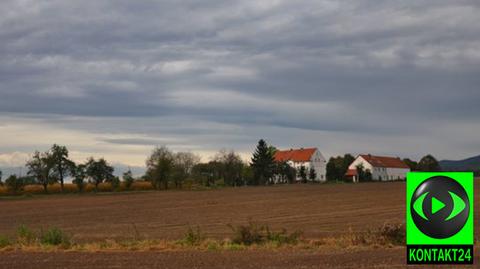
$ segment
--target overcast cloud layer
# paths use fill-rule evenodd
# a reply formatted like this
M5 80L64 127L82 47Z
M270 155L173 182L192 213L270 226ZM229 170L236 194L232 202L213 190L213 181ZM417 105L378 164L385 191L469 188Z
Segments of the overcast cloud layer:
M232 148L247 156L261 137L280 148L317 146L327 157L348 152L381 154L417 158L431 152L441 159L465 158L480 153L480 26L480 5L478 1L361 1L216 1L126 1L3 0L0 6L0 167L21 165L34 149L45 150L53 143L67 144L76 160L84 160L88 155L104 156L112 162L130 165L143 165L146 156L155 145L168 145L173 149L197 152L206 158L221 148Z

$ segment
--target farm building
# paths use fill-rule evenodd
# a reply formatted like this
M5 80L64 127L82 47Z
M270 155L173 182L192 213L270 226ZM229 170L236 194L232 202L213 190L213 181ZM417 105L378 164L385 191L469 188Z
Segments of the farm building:
M316 173L316 177L315 181L319 182L326 181L326 161L324 157L321 153L317 148L302 148L298 149L293 149L280 151L276 151L274 158L276 162L287 162L289 165L298 170L303 166L306 168L307 172L313 167ZM297 181L301 180L298 172L297 174Z
M410 172L410 168L399 158L393 157L380 156L376 156L368 154L360 155L349 165L346 175L347 178L351 178L353 182L358 182L359 180L357 171L357 167L361 165L365 170L369 170L371 172L373 180L382 181L400 180L406 178L406 174Z

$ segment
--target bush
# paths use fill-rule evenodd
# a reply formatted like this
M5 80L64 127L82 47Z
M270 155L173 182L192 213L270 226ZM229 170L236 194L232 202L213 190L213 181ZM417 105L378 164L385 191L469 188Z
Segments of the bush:
M53 245L55 246L60 245L69 246L71 242L70 240L70 236L69 236L64 232L60 229L55 227L53 227L46 230L47 231L42 231L40 237L40 241L42 244L49 245Z
M249 222L248 225L240 225L236 227L229 225L229 226L232 230L234 234L232 240L233 244L242 244L247 245L263 243L261 242L264 241L263 235L264 227L252 222Z
M404 245L406 241L406 228L404 224L384 224L379 230L379 235L384 238L383 239L384 243L386 243L396 245Z
M154 190L154 188L151 182L145 181L137 181L133 182L130 189L137 191Z
M24 185L24 181L23 178L19 178L15 175L12 175L6 179L5 183L7 186L9 191L13 192L15 194L23 190Z
M2 235L0 235L0 248L4 248L11 245L11 243L10 239Z
M300 241L299 240L303 233L300 231L296 231L290 234L288 234L287 230L283 229L279 232L271 232L267 225L266 227L267 233L267 241L272 242L280 245L285 244L296 244Z
M36 185L26 185L24 188L23 193L28 194L39 194L44 193L44 189L43 186L35 184Z
M95 190L95 185L91 183L87 183L84 187L84 192L91 192Z
M205 240L205 236L201 232L199 226L197 226L195 230L191 227L189 227L184 237L181 241L181 243L187 245L191 246L195 246L199 245Z
M67 183L65 184L64 185L64 192L67 193L75 193L79 192L79 189L77 185L72 183Z
M293 233L289 234L286 229L282 229L280 232L276 232L272 231L268 225L259 225L253 222L249 222L248 225L240 225L236 227L229 225L233 232L232 244L250 245L255 244L259 244L272 243L281 245L282 244L297 244L302 234L301 230Z
M47 188L48 192L51 193L61 193L61 185L57 183L53 184L49 184Z
M8 188L5 186L0 186L0 195L3 195L8 194Z
M98 186L98 191L101 192L110 192L114 190L114 189L111 183L107 182L103 182L105 183L100 183Z
M36 241L36 237L35 233L26 226L24 225L20 225L17 229L16 233L17 235L17 241L19 244L23 244L26 245L34 243Z
M405 225L403 224L387 224L387 223L382 226L372 229L365 232L354 232L350 229L348 234L342 238L347 245L404 245L406 240Z

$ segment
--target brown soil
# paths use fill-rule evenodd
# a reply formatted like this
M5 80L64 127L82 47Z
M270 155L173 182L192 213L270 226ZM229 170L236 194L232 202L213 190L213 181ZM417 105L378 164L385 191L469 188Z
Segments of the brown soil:
M232 232L226 225L245 223L250 220L271 225L274 228L286 228L290 230L302 230L306 238L318 238L329 235L345 232L349 229L361 230L388 222L404 222L404 182L392 183L305 185L262 187L232 188L206 191L176 191L123 194L75 195L53 195L24 200L0 200L0 234L13 235L16 227L21 224L36 228L56 226L74 235L74 239L82 241L90 241L108 238L115 239L124 239L135 235L134 225L142 237L160 239L180 239L189 226L199 226L209 237L222 238L228 237Z
M386 222L397 223L404 222L405 206L405 182L387 183L303 185L264 187L232 188L206 191L175 191L121 194L77 195L61 195L43 196L20 200L0 199L0 234L13 236L17 225L24 224L35 229L51 226L57 226L72 234L76 242L93 241L108 239L127 239L135 236L134 224L142 237L153 239L180 239L189 225L198 226L210 237L221 238L229 237L231 232L227 225L245 223L250 219L256 222L269 224L274 228L286 228L291 231L302 230L306 238L318 238L340 234L352 229L361 231L381 225ZM67 252L46 253L28 252L0 252L0 268L374 268L405 268L405 248L380 249L370 248L355 248L346 250L296 251L289 250L206 251L144 252L111 252L89 253ZM480 188L476 183L476 194Z
M353 249L321 252L315 251L265 251L227 251L223 252L215 251L148 252L107 252L89 253L69 252L47 253L25 252L12 252L0 253L0 268L17 268L21 269L46 268L72 268L76 269L85 268L93 269L122 268L135 268L139 269L150 268L180 269L185 268L211 269L250 268L254 269L261 268L305 269L322 268L420 268L413 266L406 266L405 257L405 247L386 249ZM430 266L427 268L452 268L452 266ZM475 263L478 264L480 254L477 250ZM461 266L461 268L476 268L473 266Z

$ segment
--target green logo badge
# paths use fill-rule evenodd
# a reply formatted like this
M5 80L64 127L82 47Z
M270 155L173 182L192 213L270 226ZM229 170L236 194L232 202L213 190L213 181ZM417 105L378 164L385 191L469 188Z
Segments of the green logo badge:
M411 172L407 177L406 217L407 227L407 263L412 264L473 264L473 259L473 177L472 173L457 172L433 173Z

